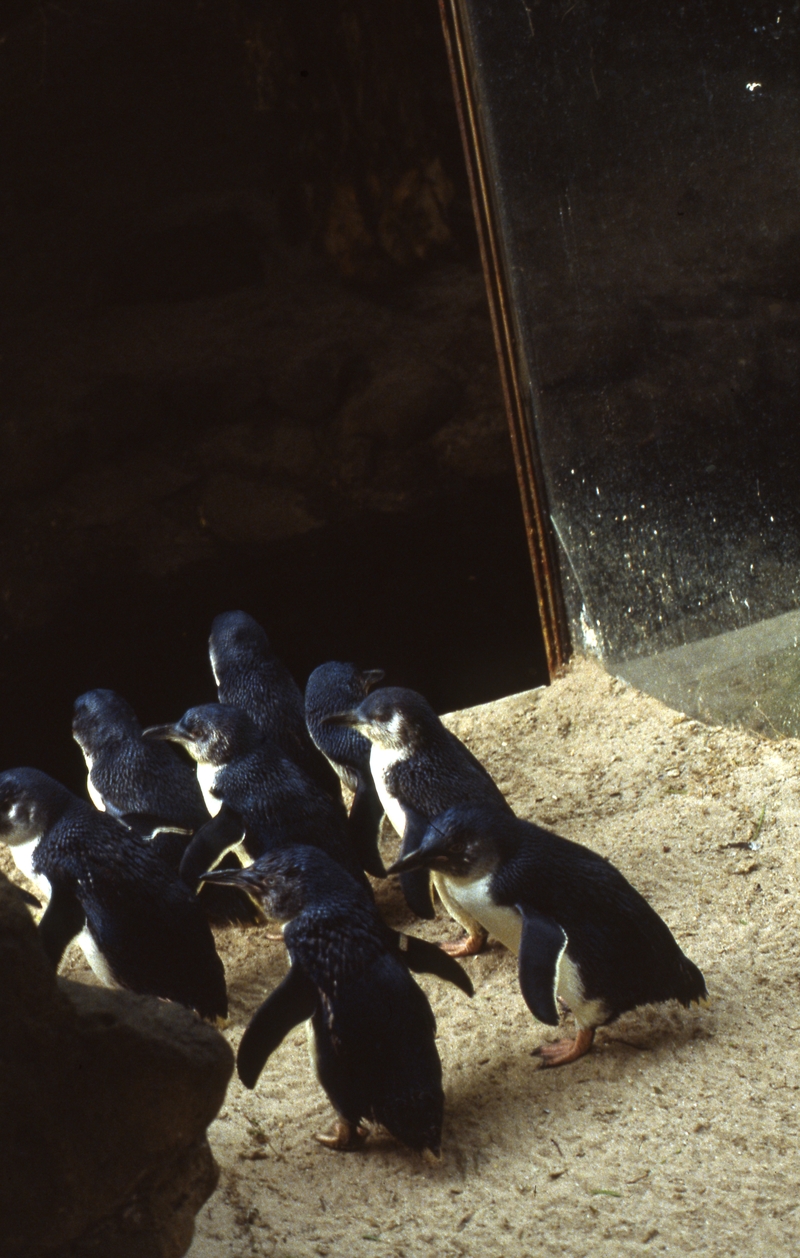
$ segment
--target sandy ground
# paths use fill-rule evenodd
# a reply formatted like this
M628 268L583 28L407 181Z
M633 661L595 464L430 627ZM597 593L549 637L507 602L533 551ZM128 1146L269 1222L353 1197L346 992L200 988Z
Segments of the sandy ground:
M310 1066L304 1027L292 1033L273 1057L252 1094L235 1080L209 1138L222 1172L218 1191L198 1217L190 1258L437 1255L491 1258L557 1253L574 1257L641 1253L794 1254L800 1244L800 1169L797 1158L800 1076L797 915L800 743L701 725L618 682L585 660L554 685L447 718L452 728L486 764L517 811L609 856L665 918L683 947L705 972L713 1007L688 1011L672 1005L638 1010L599 1032L593 1053L573 1065L545 1071L529 1053L542 1040L558 1034L534 1021L519 995L515 959L499 946L465 962L476 988L473 1000L431 978L421 980L437 1016L447 1098L442 1161L432 1166L377 1132L360 1153L335 1153L314 1142L312 1133L329 1128L332 1112ZM233 1017L226 1035L236 1045L252 1011L286 971L286 951L257 931L226 930L217 937L228 975ZM459 929L443 914L433 923L412 922L392 884L378 884L378 899L390 921L433 939L456 937ZM91 977L73 951L64 969L72 977Z

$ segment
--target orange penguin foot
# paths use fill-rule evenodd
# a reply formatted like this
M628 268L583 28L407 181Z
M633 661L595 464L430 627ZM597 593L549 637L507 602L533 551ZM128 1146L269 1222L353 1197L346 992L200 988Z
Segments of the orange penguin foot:
M439 947L450 956L456 957L471 956L480 953L486 944L487 936L486 932L468 934L459 940L439 943Z
M318 1142L328 1147L341 1151L351 1151L362 1147L368 1135L367 1129L339 1118L332 1134L316 1133L315 1138Z
M565 1064L574 1061L588 1053L593 1043L595 1032L595 1028L582 1028L578 1033L574 1040L565 1039L540 1045L531 1055L540 1057L544 1066L552 1067Z

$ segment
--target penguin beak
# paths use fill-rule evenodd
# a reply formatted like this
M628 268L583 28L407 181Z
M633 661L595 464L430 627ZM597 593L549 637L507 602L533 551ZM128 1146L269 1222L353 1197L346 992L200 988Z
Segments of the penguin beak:
M209 884L236 888L244 892L260 911L264 914L265 910L262 898L261 889L257 876L251 873L249 867L241 869L218 869L201 874L199 880L201 884Z
M421 848L400 859L387 869L387 875L402 874L425 868L429 868L437 863L446 861L446 854Z
M200 875L200 882L224 886L231 886L239 888L252 894L252 879L247 877L247 871L243 869L223 869L206 872Z
M367 724L360 715L358 709L332 714L323 719L325 724L340 725L357 729L363 728Z
M207 873L200 873L200 883L208 882L214 887L235 887L237 891L243 891L265 919L269 916L265 909L262 889L255 874L250 873L249 867L244 869L212 869Z
M185 734L181 733L178 727L172 724L150 727L144 730L142 736L149 739L156 740L166 740L173 741L185 744L188 740Z

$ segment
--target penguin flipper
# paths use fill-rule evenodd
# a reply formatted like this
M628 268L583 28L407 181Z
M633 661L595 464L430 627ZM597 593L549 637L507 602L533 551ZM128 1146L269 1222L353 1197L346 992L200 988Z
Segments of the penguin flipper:
M173 870L174 874L179 874L180 865L190 837L185 834L160 828L146 840L152 851Z
M356 770L357 784L349 815L349 828L352 841L357 856L366 872L380 878L386 877L386 872L378 847L378 837L383 808L371 781L367 780L360 770Z
M421 869L400 874L399 880L407 905L417 917L430 920L436 916L433 904L429 870Z
M429 920L435 918L435 913L432 894L430 870L424 868L400 874L399 881L408 906L417 917ZM401 850L401 858L417 851L429 826L428 820L415 810L403 803L403 811L406 819Z
M413 973L427 973L432 974L459 987L468 996L473 996L474 988L471 979L459 964L438 946L420 938L395 931L398 955Z
M74 891L63 882L51 882L51 897L44 914L39 923L39 937L46 953L56 970L68 945L84 926L86 919L84 910Z
M317 1001L317 988L299 965L293 965L286 976L254 1014L241 1040L237 1056L237 1070L242 1083L250 1089L254 1088L261 1072L270 1056L294 1027L313 1016Z
M553 920L520 903L516 907L523 920L518 958L520 987L524 1000L537 1020L548 1025L558 1025L559 1017L556 999L556 988L559 962L567 944L567 936L561 926Z
M127 812L123 813L107 806L107 812L143 838L148 839L152 838L156 832L184 835L192 834L190 830L171 823L165 818L153 813Z
M225 852L242 840L245 828L238 814L228 805L223 803L219 813L199 829L188 845L181 861L180 876L183 881L192 891L196 891L201 875L212 868Z

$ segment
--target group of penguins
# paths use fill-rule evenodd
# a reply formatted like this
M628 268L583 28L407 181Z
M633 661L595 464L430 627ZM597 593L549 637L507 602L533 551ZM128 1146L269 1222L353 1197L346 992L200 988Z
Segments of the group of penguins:
M596 1028L637 1006L674 999L685 1005L706 999L705 981L652 907L605 858L516 816L486 769L443 724L421 694L380 686L384 673L334 661L314 670L303 695L252 616L237 610L215 617L208 648L220 702L191 708L177 722L143 730L129 704L112 690L91 690L74 703L73 734L86 759L90 805L38 769L23 768L0 773L0 837L46 900L38 934L54 967L76 935L94 972L106 983L182 1003L217 1023L227 1018L226 981L209 923L279 924L292 966L255 1013L240 1043L236 1065L243 1084L253 1089L270 1055L297 1024L311 1019L318 1077L338 1116L332 1133L316 1137L337 1150L360 1146L374 1122L413 1150L440 1152L444 1099L433 1012L410 971L434 974L472 996L472 982L454 957L479 953L490 934L517 955L520 992L536 1020L555 1027L563 1010L573 1013L578 1035L539 1047L544 1065L566 1064L590 1050ZM433 890L466 935L441 946L389 928L378 911L368 876L398 875L408 907L421 919L435 916ZM384 812L402 840L400 858L386 871L378 840ZM342 782L353 798L348 812L343 802Z

